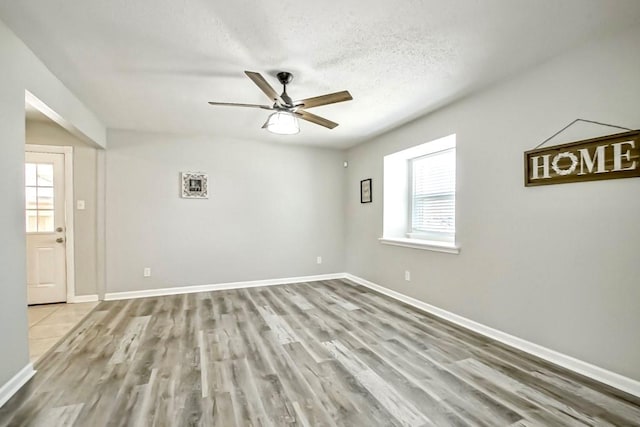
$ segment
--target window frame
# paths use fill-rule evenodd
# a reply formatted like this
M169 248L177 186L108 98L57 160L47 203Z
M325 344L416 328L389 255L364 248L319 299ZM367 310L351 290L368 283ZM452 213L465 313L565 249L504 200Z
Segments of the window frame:
M457 148L456 133L426 142L395 152L385 155L383 159L383 201L382 236L378 239L381 244L389 245L454 254L459 254L460 248L457 243L458 237L456 229L452 237L445 240L436 240L437 236L411 233L412 212L413 208L412 202L413 185L412 180L414 171L408 172L411 167L409 160L449 149L455 149L455 166L457 170ZM456 185L454 195L454 204L457 200L457 171L456 173ZM458 211L454 207L454 224L457 224Z

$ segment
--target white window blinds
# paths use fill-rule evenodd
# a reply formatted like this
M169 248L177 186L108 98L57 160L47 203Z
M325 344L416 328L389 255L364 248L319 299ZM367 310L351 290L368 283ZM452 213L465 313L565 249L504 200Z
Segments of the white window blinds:
M455 233L455 147L416 158L411 160L412 182L411 189L411 227L410 234L414 237L420 237L415 235L420 235L424 238L436 240L448 240L453 241Z

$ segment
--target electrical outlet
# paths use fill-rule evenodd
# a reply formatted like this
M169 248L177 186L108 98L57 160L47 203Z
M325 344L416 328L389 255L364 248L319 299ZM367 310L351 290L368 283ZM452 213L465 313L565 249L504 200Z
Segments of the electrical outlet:
M151 275L151 269L147 267L145 268L144 268L143 272L143 276L146 277L150 277Z
M411 275L410 271L406 270L405 273L405 281L410 281L411 279Z
M322 264L322 258L321 256L317 256L317 264Z
M84 210L85 208L85 201L83 200L77 200L77 210Z

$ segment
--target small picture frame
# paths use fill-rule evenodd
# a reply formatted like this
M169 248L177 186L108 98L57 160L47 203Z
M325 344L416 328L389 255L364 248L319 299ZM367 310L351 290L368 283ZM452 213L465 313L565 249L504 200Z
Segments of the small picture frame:
M208 176L206 173L198 172L181 172L181 198L187 198L208 199Z
M372 201L372 179L365 179L360 181L360 193L361 203L371 203Z

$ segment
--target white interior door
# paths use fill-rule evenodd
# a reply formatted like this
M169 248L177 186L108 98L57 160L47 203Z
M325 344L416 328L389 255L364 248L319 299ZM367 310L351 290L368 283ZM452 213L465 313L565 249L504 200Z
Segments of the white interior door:
M36 304L65 302L67 293L66 284L66 243L64 169L64 154L48 153L26 152L25 171L25 195L27 266L28 304Z

